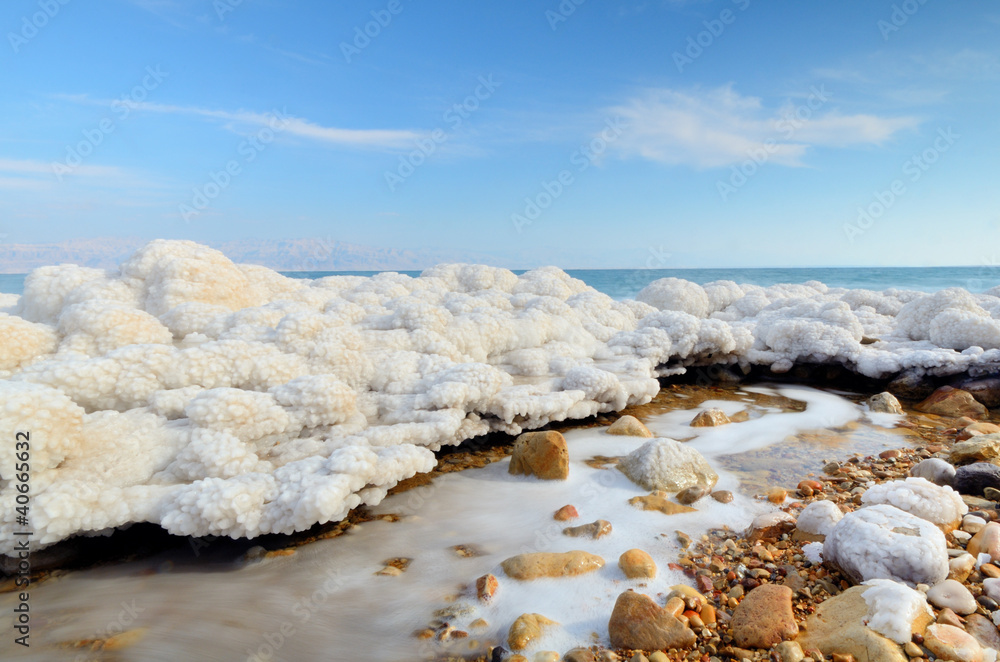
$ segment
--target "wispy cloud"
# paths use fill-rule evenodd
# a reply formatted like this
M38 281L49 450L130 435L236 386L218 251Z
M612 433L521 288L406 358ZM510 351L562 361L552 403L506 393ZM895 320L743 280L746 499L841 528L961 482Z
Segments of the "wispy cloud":
M804 119L790 119L797 106L789 103L776 111L765 109L760 98L740 95L729 85L709 90L678 91L669 89L652 89L608 110L610 114L623 118L628 128L611 147L626 157L636 157L673 165L685 165L701 168L723 167L744 161L753 150L767 149L770 162L794 167L803 165L802 158L810 146L844 147L882 144L901 130L915 127L920 123L913 117L882 117L866 114L845 115L835 110L821 111L822 103Z
M8 189L35 190L56 186L59 181L55 171L56 163L33 160L0 158L0 188ZM89 186L95 185L112 187L126 185L135 185L141 183L133 173L118 167L82 164L74 166L71 173L73 177L87 180Z

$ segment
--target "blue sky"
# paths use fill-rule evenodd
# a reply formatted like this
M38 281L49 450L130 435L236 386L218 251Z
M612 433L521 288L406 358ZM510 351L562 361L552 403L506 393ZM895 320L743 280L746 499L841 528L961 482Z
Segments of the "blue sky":
M25 243L108 236L187 238L202 241L320 237L367 245L498 256L511 266L628 267L996 264L1000 216L997 156L1000 151L1000 8L988 2L846 0L834 2L740 0L616 2L386 0L344 3L266 0L7 0L0 9L4 95L0 99L0 229L6 242Z

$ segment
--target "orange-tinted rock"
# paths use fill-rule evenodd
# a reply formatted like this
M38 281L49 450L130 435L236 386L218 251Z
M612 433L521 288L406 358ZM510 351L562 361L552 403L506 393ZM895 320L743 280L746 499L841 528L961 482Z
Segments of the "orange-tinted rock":
M975 436L990 434L1000 433L1000 426L987 422L975 422L961 429L956 436L957 441L963 441Z
M572 505L565 505L554 513L553 518L558 521L566 521L578 518L579 514L576 508Z
M489 602L497 591L498 587L498 579L492 574L487 574L477 579L476 586L478 599L483 602Z
M722 410L713 408L702 411L696 415L690 424L693 427L707 427L724 425L732 422L730 419Z
M976 557L981 553L989 553L994 562L1000 560L1000 523L994 522L990 522L971 538L967 544L966 549L968 553Z
M965 416L975 419L982 419L988 415L988 409L980 403L968 392L948 386L942 386L936 390L926 399L914 407L918 411L942 416L957 417Z
M615 648L642 650L689 649L696 643L695 633L658 605L648 596L629 590L619 596L614 608L608 625L611 645Z
M517 651L524 650L535 640L541 636L543 629L558 623L536 613L522 614L512 625L508 634L508 644L511 650Z
M561 553L550 553L546 552L522 554L506 559L501 565L505 573L513 579L522 580L528 580L544 577L563 577L579 575L597 570L605 565L604 558L578 550L569 552Z
M647 552L639 549L631 549L621 555L618 563L620 568L628 578L632 579L637 578L652 578L656 576L657 570L655 562Z
M648 438L652 438L653 434L643 423L633 416L629 415L624 415L618 419L607 429L607 433L613 435L630 436Z
M509 473L516 475L522 474L533 475L545 480L564 480L568 477L569 465L568 449L563 435L554 431L524 433L517 438L513 450L509 467Z
M596 520L595 522L575 527L570 527L563 530L563 534L572 537L587 537L593 539L597 539L609 535L612 531L612 527L611 523L605 520Z
M767 500L772 503L777 504L783 503L787 497L787 491L781 488L774 488L768 492L767 496Z
M798 627L792 609L792 600L793 592L788 587L771 584L764 584L750 591L739 604L733 613L732 622L732 632L736 645L743 648L768 648L782 641L794 638L798 633Z

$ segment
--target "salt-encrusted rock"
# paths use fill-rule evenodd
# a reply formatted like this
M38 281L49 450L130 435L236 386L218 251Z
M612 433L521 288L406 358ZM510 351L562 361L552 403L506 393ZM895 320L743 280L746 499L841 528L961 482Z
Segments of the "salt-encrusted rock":
M1000 434L981 434L955 444L951 449L949 457L950 462L956 466L978 462L993 462L1000 458Z
M537 613L526 613L517 618L509 630L507 642L511 650L518 651L523 650L542 635L543 629L559 624Z
M902 645L910 641L914 633L922 632L927 625L933 621L933 613L929 607L923 594L913 589L893 581L881 579L864 582L867 589L862 594L868 609L864 621L870 629Z
M654 510L670 515L696 511L696 509L670 501L667 497L666 493L662 491L658 491L649 495L643 496L639 496L629 499L629 504L647 511Z
M652 578L656 576L657 570L655 562L647 552L639 549L631 549L622 554L619 559L618 565L627 578L633 579L638 578Z
M652 438L653 434L643 423L633 416L629 415L624 415L619 418L607 429L607 433L613 435L632 436L637 437Z
M918 477L911 477L901 481L894 481L878 484L868 489L862 496L862 504L866 506L888 504L935 524L947 533L958 527L962 518L968 511L968 506L963 502L959 493L950 487L936 485L926 479Z
M619 595L613 610L608 626L611 645L616 648L642 650L686 649L692 647L696 641L695 633L663 608L659 607L650 597L629 590Z
M967 588L958 581L951 579L947 579L927 590L927 601L940 608L947 608L960 615L967 615L976 611L977 604L975 599Z
M691 427L713 427L728 424L732 422L730 418L721 409L711 408L702 411L696 415L690 423Z
M952 487L962 495L983 496L987 488L1000 489L1000 466L985 462L979 462L958 467L953 480Z
M604 558L582 551L576 550L563 553L555 553L545 552L521 554L507 559L500 564L504 571L509 577L519 580L529 580L541 577L563 577L579 575L597 570L604 566Z
M958 628L950 625L934 624L929 626L924 634L924 640L923 644L929 651L942 660L949 660L953 662L983 662L983 649L973 636Z
M929 458L917 463L909 472L911 476L924 478L937 485L953 485L954 478L956 473L955 467L949 463L939 458Z
M822 554L825 561L833 564L856 583L879 578L892 579L913 587L919 584L935 585L946 578L949 570L946 540L940 529L926 521L889 505L875 505L849 513L835 525L824 542Z
M735 609L731 622L732 632L736 645L745 648L768 648L782 641L794 638L799 630L792 609L791 603L793 592L788 587L771 584L764 584L750 591Z
M554 513L553 518L558 521L566 521L578 518L579 514L574 505L567 505L562 507Z
M605 520L597 520L592 523L564 529L562 534L573 537L587 537L593 539L597 539L609 535L612 531L612 527L611 523Z
M495 575L489 573L478 578L476 582L477 597L482 602L487 603L491 601L497 590L499 585L498 581Z
M648 490L661 490L674 493L695 485L706 485L710 490L718 482L718 475L699 452L690 446L683 445L673 439L659 438L645 443L637 449L620 460L617 466L632 481Z
M1000 523L994 522L990 522L976 534L972 538L966 545L966 549L969 554L978 557L979 554L989 554L994 561L1000 560Z
M936 390L928 397L913 408L918 411L943 416L956 417L967 416L974 419L981 419L988 416L988 411L986 407L974 399L972 395L966 391L948 386L942 386Z
M901 405L896 397L888 392L883 392L870 397L867 401L868 408L871 412L876 413L903 414L904 412Z
M833 501L819 500L810 503L800 512L796 521L796 527L804 533L824 538L843 517L843 513Z
M568 477L569 467L568 449L563 435L554 431L530 432L520 435L515 442L509 466L509 473L516 475L521 474L534 475L540 478L550 480L564 480Z
M977 436L987 435L1000 433L1000 426L987 422L974 422L962 428L956 436L956 441L964 441Z
M795 528L796 522L795 518L787 513L779 511L759 515L753 521L747 535L748 540L752 543L758 540L777 540L782 534L791 532Z
M996 650L1000 650L1000 633L995 625L987 618L977 613L969 615L966 619L965 629L971 635L985 648L992 648Z
M961 582L965 581L971 573L975 567L976 558L967 553L950 559L949 564L949 573L948 578Z
M709 493L709 488L703 485L694 485L696 486L689 487L677 493L676 500L682 504L689 505L701 499Z
M908 658L897 643L864 625L870 609L862 595L872 587L856 586L824 601L805 622L797 641L804 650L818 649L827 655L853 655L856 662L908 662Z

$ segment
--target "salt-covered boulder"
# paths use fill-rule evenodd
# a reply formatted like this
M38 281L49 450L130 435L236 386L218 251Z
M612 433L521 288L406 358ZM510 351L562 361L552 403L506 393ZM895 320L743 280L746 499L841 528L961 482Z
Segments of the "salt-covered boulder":
M900 644L904 644L911 641L913 634L921 634L928 624L932 622L934 616L923 594L902 584L884 579L875 579L864 582L865 589L861 593L868 608L864 621L870 629Z
M678 278L665 278L654 281L648 285L636 295L636 300L649 304L662 311L668 310L685 312L695 317L704 318L709 315L711 306L705 290L698 284Z
M810 503L799 513L796 522L796 528L812 536L819 536L824 539L843 517L843 513L833 501L818 500Z
M862 504L866 506L888 504L933 523L948 532L958 527L963 516L968 513L968 506L963 502L959 493L950 487L936 485L923 478L911 477L901 481L894 481L878 484L868 489L862 496Z
M934 585L946 579L949 571L946 540L940 529L927 521L890 505L882 504L864 508L848 514L834 526L825 540L822 553L823 559L837 567L853 581L859 583L873 579L891 579L912 587L918 584Z
M617 466L632 481L650 491L676 492L695 485L704 485L711 489L718 482L718 475L699 452L692 447L683 445L673 439L659 438L647 442L620 460Z

